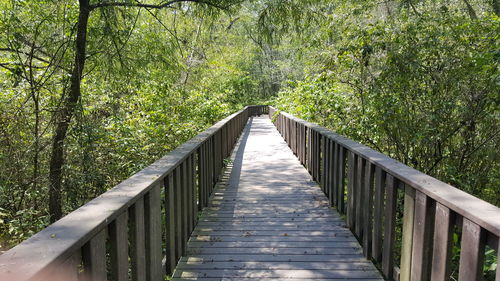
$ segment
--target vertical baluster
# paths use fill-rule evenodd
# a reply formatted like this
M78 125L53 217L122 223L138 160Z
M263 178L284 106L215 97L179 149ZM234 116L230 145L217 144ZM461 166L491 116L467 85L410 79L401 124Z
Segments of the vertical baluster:
M194 194L192 178L191 176L192 172L192 159L193 155L192 154L187 157L185 161L186 165L186 185L188 196L187 194L188 206L187 205L188 211L187 209L188 217L188 236L190 235L193 230L194 226L194 218L195 214L193 211L193 202L192 198L195 196Z
M385 181L386 173L378 165L375 169L375 174L374 209L373 224L372 257L375 261L380 262L382 257L382 237L383 225L384 201Z
M348 226L351 230L355 230L355 196L356 198L355 191L356 181L357 167L356 163L357 157L353 152L349 152L348 163L348 190L347 201L348 199L347 208L347 222Z
M181 204L182 200L181 191L182 187L181 182L181 172L180 165L174 169L173 175L174 177L174 195L175 205L174 212L175 220L174 218L175 225L175 229L176 261L181 257L182 253L182 214L181 212L182 208Z
M179 187L180 193L180 198L181 202L180 206L181 224L181 241L182 246L181 255L185 254L187 238L188 234L187 227L187 200L186 177L186 171L185 162L183 162L179 165L180 183Z
M310 175L312 175L312 130L309 128L307 128L307 169Z
M202 162L203 164L202 146L200 146L197 150L197 170L198 176L197 180L198 186L198 210L200 211L203 209L204 205L203 201L204 195L203 183L202 181L203 175Z
M174 175L170 173L165 179L165 206L166 216L167 220L165 224L166 228L166 274L171 274L173 271L177 263L175 247L176 247L175 240L175 216L174 212L175 206L174 183Z
M365 164L364 164L366 160L359 156L358 155L357 160L357 171L355 183L355 192L354 190L355 198L355 230L358 237L363 242L363 222L364 224L363 209L366 207L365 202L364 190L365 174Z
M132 276L132 281L144 281L146 273L145 256L146 256L145 251L146 247L145 240L145 234L144 211L144 199L140 197L130 209L130 231L131 241L130 245L131 249L130 260L131 258Z
M330 206L334 206L335 205L337 192L335 188L334 187L335 181L336 165L335 159L336 155L335 154L335 150L334 141L330 139L329 138L328 146L329 150L328 148L329 153L328 154L329 168L328 172L329 198Z
M83 259L84 271L86 280L107 280L106 259L106 229L104 229L99 232L93 237L84 245L82 253Z
M193 230L196 225L196 223L198 220L198 207L196 204L196 200L197 202L196 196L198 193L199 186L196 183L197 179L196 178L196 154L193 153L191 156L191 188L193 189L193 193L192 191L193 196L191 199L193 203L192 202L193 214Z
M326 147L325 144L325 137L322 135L320 135L321 140L320 145L320 161L321 165L320 174L320 185L322 189L324 194L327 195L326 185L325 176L327 169L325 158Z
M415 189L405 184L404 207L402 237L401 261L400 264L400 281L410 281L412 251L413 243L414 211L415 213Z
M452 245L453 239L452 239L454 215L447 207L437 202L435 213L435 230L433 238L434 242L431 275L431 280L436 281L444 281L449 280L450 272L450 266L452 254Z
M80 281L86 278L80 278L80 266L82 259L81 253L81 249L79 249L74 253L60 266L54 269L54 271L48 272L46 277L42 272L42 276L40 276L40 279L35 279L38 280L63 281Z
M337 146L336 142L332 140L331 142L330 140L330 166L331 164L330 173L330 206L337 206L337 198L338 194L337 185L337 179L338 169L337 164L338 166L337 159L338 155L337 154Z
M185 241L187 242L188 239L191 232L191 231L190 227L192 219L190 201L191 203L190 196L189 180L188 173L188 160L187 158L181 163L182 167L182 176L183 190L184 212L184 216L183 218L185 222Z
M498 246L497 247L497 263L496 276L495 281L500 281L500 266L498 264L500 260L500 237L497 242Z
M373 223L372 225L373 211L373 182L374 166L369 161L365 161L365 179L363 189L364 187L364 199L362 203L365 206L362 208L362 212L364 208L363 223L363 251L366 258L371 258L372 242L372 231Z
M411 276L411 280L420 280L424 281L429 280L430 276L431 261L432 240L435 212L435 202L420 191L416 191L415 202L415 212L412 254Z
M337 199L338 201L337 206L337 210L341 213L345 213L345 197L344 199L345 193L345 177L346 157L346 153L345 155L346 150L340 145L338 145L338 173L337 178L338 184L337 182L338 192Z
M160 280L163 278L162 263L162 252L161 229L161 207L160 196L161 192L160 185L156 185L144 196L145 210L146 242L146 280L151 281L156 280Z
M110 224L109 228L111 248L111 269L113 280L118 281L123 281L128 280L128 236L127 234L128 212L126 211L120 215Z
M385 214L384 235L383 247L382 266L383 272L386 278L391 278L392 276L394 264L394 252L395 230L397 203L397 190L398 180L388 173L386 177L387 194Z
M483 265L485 245L485 236L480 226L466 218L463 218L461 248L459 270L459 277L458 281L481 280L483 271Z

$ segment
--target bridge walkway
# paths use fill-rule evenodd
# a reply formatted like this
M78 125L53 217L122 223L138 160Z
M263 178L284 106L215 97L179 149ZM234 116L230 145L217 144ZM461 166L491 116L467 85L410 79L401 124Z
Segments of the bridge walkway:
M363 256L362 248L336 211L330 207L327 198L289 148L279 133L267 117L255 117L250 119L232 155L232 162L222 180L216 187L209 204L202 214L188 244L187 254L181 258L173 275L173 280L350 280L384 280L373 264Z

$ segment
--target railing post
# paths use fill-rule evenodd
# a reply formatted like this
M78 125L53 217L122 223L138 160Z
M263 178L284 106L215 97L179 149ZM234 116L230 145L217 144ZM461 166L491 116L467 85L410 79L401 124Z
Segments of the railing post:
M382 265L383 272L386 278L392 278L393 269L394 265L394 251L395 231L397 203L397 190L398 180L388 173L386 177L387 187L387 195L385 215L384 234Z
M485 236L480 226L466 218L463 218L461 248L458 281L478 280L482 279L485 244Z
M111 248L111 271L114 281L128 281L128 268L129 264L128 257L128 230L127 226L128 220L128 212L126 211L120 215L110 224L109 228Z
M413 236L414 219L415 201L415 190L411 187L405 184L404 209L403 220L402 247L401 251L400 274L400 281L409 281L412 268L411 267L412 263L411 258L412 258Z
M131 258L132 272L132 281L146 281L146 251L145 253L146 246L145 241L144 202L144 198L139 198L130 209L130 214L131 222L130 220L131 246Z
M107 280L106 263L106 229L102 230L92 238L90 240L83 248L83 260L85 279L89 281L92 280Z
M161 228L161 209L160 196L161 194L160 185L156 184L145 196L145 215L146 237L146 280L149 281L161 280L163 278L162 261L162 251Z
M375 261L380 262L382 258L382 237L384 221L383 219L384 209L384 199L386 176L386 172L382 170L379 166L376 166L375 171L374 211L373 226L372 253L372 257Z
M177 262L176 247L175 214L175 204L174 181L174 175L170 173L165 179L165 208L166 216L167 220L165 224L166 228L166 274L170 275L173 271L175 267Z

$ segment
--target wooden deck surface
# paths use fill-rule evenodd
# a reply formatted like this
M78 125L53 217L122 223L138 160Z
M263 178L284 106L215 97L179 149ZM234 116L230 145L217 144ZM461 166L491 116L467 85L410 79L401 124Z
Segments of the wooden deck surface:
M268 118L258 117L250 120L232 157L233 163L226 176L218 185L211 199L210 204L202 214L189 242L186 256L182 257L173 275L173 280L329 280L383 280L381 276L372 263L363 257L362 249L335 210L329 207L328 201L318 186L293 154Z

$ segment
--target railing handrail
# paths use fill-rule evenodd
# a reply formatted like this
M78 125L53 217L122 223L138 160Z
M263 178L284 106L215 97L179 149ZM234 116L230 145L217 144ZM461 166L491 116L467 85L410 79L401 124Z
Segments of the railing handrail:
M11 249L0 256L0 277L6 274L15 274L16 280L28 280L34 278L43 273L45 269L56 267L71 258L74 252L81 248L93 237L123 213L155 186L162 183L166 176L174 170L205 142L236 117L255 106L246 106L245 108L223 119L175 149L168 154L124 181L65 216Z
M346 225L357 237L363 249L364 256L374 261L381 269L386 278L403 281L416 280L446 280L450 278L453 238L454 233L461 232L459 268L459 281L480 280L483 269L486 245L494 249L500 257L500 208L486 202L357 142L350 140L323 127L283 112L276 115L277 110L273 107L269 107L269 113L279 131L299 160L306 168L328 198L331 205L341 213L346 215ZM401 235L401 247L400 251L394 246L398 235ZM398 224L398 212L402 218L402 224ZM400 255L399 265L394 256ZM497 268L497 280L500 275L500 268ZM402 200L398 202L399 195L405 195Z
M304 124L308 127L321 133L336 141L346 148L368 160L372 163L380 166L387 172L392 174L405 183L422 192L436 201L444 205L462 216L467 218L476 223L493 234L500 237L500 208L489 203L459 189L422 172L406 165L388 156L369 147L349 139L326 128L299 118L285 112L279 112L288 118Z

